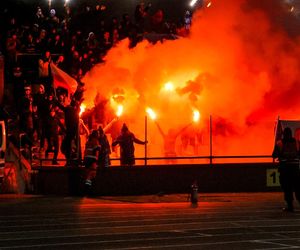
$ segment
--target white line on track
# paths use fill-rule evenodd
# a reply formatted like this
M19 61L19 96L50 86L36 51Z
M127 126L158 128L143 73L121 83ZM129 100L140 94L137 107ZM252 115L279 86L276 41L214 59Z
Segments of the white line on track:
M278 242L274 242L271 240L254 240L253 242L261 243L264 244L268 244L273 245L271 244L278 246L275 248L264 248L264 250L267 249L287 249L285 248L292 249L298 247L299 249L299 246L296 246L288 244L283 244ZM277 247L280 246L280 248ZM285 239L288 240L290 239Z
M181 220L185 220L184 222L180 222L174 224L198 223L205 224L219 224L226 223L234 225L238 227L245 226L245 223L249 224L250 223L274 223L291 222L294 226L296 221L300 222L300 219L290 218L292 219L259 219L248 221L250 220L224 220L210 221L205 218L205 220L200 217L192 218L180 217L175 218L146 219L126 220L106 220L102 222L100 218L96 218L101 221L96 221L88 222L81 218L75 218L71 220L78 220L75 222L69 222L61 221L61 223L47 223L47 226L59 226L82 225L95 225L99 224L99 225L103 224L128 223L134 223L153 222L176 221ZM0 229L26 228L29 227L40 227L45 226L45 222L43 219L43 223L39 224L32 224L20 225L16 223L15 225L4 226L0 226ZM166 225L175 225L172 223L167 223ZM193 220L193 222L188 222L189 220ZM276 226L276 223L271 225ZM156 225L161 225L159 224L153 224ZM143 226L148 226L147 224ZM53 220L56 221L58 220Z
M136 232L132 232L128 233L124 232L120 233L121 232L113 232L97 234L83 234L61 235L51 236L33 237L31 236L27 237L27 236L22 238L14 237L10 238L2 239L0 241L21 240L30 240L43 239L64 238L75 238L79 237L100 236L123 235L130 235L135 234L133 235L141 234L141 235L157 233L171 233L173 232L184 233L187 231L195 231L195 229L190 229L192 230L186 229L188 230L166 230L158 231ZM217 234L215 235L211 234L197 233L195 232L196 235L203 237L233 236L241 235L264 234L278 234L278 237L283 237L289 238L283 234L294 233L299 233L299 230L292 231L288 231L284 230L286 231L266 232L247 232L237 233Z
M73 230L99 230L107 228L110 229L117 230L126 229L130 229L132 230L141 228L148 231L152 228L172 227L177 226L181 228L185 228L190 229L186 227L188 226L192 226L193 225L200 226L198 222L194 222L186 223L188 222L185 222L181 223L167 223L163 224L147 225L116 226L112 226L90 227L85 227L77 229L72 228L62 229L61 228L57 229L34 230L15 231L13 232L1 232L1 235L14 234L34 233L61 232L67 232ZM264 228L285 227L289 227L292 225L288 224L280 224L276 225L249 225L247 226L243 225L242 228L252 228L250 229L259 228L257 229ZM203 226L201 229L209 230L222 229L237 228L241 228L241 226L237 226L231 225L233 226L207 227L203 228ZM166 229L162 231L166 231L168 229ZM300 226L300 225L294 225L296 226Z
M228 241L212 242L208 243L180 244L158 245L156 244L152 246L145 246L131 247L119 248L121 247L115 248L109 248L110 250L117 249L127 250L140 249L152 249L182 247L210 246L217 245L233 244L250 243L262 243L273 244L272 239L264 239L266 240L260 242L257 240L246 240ZM98 244L111 243L111 241L90 241L86 242L77 242L61 243L43 244L25 245L21 245L23 246L18 245L6 247L1 247L1 249L13 249L26 248L49 247L53 247L74 246L79 245ZM151 238L147 239L148 241L155 240L153 241L161 240L176 239L173 237L163 237L161 238ZM115 243L118 242L130 242L145 241L145 239L131 239L133 240L119 241L114 241ZM289 238L291 239L287 239L285 240L300 240L300 238ZM185 238L183 239L190 238L197 238L197 236L192 236L190 237L183 237ZM286 245L286 247L296 248L294 246ZM285 239L281 239L283 242ZM280 244L279 242L278 245Z

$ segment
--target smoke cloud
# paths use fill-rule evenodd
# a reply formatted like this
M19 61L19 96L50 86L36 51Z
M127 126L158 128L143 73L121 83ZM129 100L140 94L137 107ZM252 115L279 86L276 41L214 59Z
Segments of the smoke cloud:
M279 114L282 119L297 119L300 111L299 85L300 51L298 34L292 28L296 20L281 1L267 0L245 0L227 1L215 0L209 8L203 8L194 13L190 36L153 45L144 40L134 48L128 49L129 40L124 40L108 52L104 64L96 65L83 79L86 85L85 102L90 108L94 106L97 93L107 98L109 107L114 111L117 104L124 105L124 113L120 120L127 123L132 131L140 138L144 138L144 127L145 107L151 107L158 115L157 121L166 133L170 129L178 130L192 122L193 110L198 109L201 114L200 123L190 125L176 141L176 150L179 155L209 155L209 117L212 116L213 140L213 155L271 155L274 139L274 125ZM148 120L149 155L162 156L163 141L153 121ZM192 143L199 144L199 151L183 150L184 137ZM172 84L175 89L165 88L166 83Z

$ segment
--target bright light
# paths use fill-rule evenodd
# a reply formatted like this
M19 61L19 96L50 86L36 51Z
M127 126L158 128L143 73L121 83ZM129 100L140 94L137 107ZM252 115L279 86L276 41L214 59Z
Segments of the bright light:
M150 107L146 108L146 111L152 120L155 120L157 116L155 112L150 108L148 108Z
M174 90L174 86L172 82L168 82L164 84L164 88L166 92L167 91L170 92Z
M198 122L200 119L200 112L198 110L194 110L193 113L193 120L194 122Z
M191 8L192 7L196 4L198 0L192 0L190 3Z
M118 105L116 113L116 116L119 117L122 115L123 111L123 105Z
M86 105L82 103L80 107L80 109L79 116L80 116L85 112L86 106Z
M209 2L206 7L208 8L211 7L212 3L213 2Z

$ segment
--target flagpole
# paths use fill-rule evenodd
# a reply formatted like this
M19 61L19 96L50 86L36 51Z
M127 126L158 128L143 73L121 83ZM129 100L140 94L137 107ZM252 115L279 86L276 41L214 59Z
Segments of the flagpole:
M52 61L51 62L50 60L48 69L49 71L49 80L51 81L51 85L53 89L55 99L57 99L56 89L54 83L54 79L51 67Z
M209 128L210 132L210 167L212 167L213 151L213 144L212 129L212 116L211 114L209 120L209 124L210 130Z
M147 166L147 114L145 117L145 166Z

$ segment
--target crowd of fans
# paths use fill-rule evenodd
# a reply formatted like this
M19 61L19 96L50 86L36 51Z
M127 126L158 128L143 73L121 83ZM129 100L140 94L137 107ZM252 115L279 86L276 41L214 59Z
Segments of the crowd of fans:
M47 10L37 7L30 23L20 24L17 16L12 16L5 26L0 48L5 57L5 77L6 83L11 85L13 90L13 99L18 117L20 131L26 134L27 144L38 146L42 152L46 140L48 145L45 156L47 157L49 152L54 152L52 164L58 164L57 157L59 150L59 134L64 134L64 139L61 145L67 160L71 159L72 149L72 141L76 139L79 123L79 107L83 97L83 84L80 79L96 64L103 62L105 54L122 39L128 38L130 42L130 47L135 46L143 37L145 33L176 34L181 28L186 31L190 24L190 19L183 18L184 22L180 27L164 20L164 14L162 10L154 10L150 16L151 4L139 3L133 11L133 19L129 14L125 14L119 19L115 17L107 17L105 13L106 9L105 5L86 6L84 10L76 13L68 6L64 6L63 12L59 13L54 9ZM69 104L65 102L69 94L65 89L53 89L50 63L54 64L78 81L78 87ZM24 66L21 62L27 56L33 59L33 64Z
M55 9L47 10L43 10L37 6L35 15L31 18L32 22L25 25L20 24L17 17L11 17L8 22L5 28L6 37L2 37L6 44L2 44L2 49L6 56L7 64L12 65L16 62L17 53L34 53L43 54L48 50L51 54L62 55L54 61L63 69L73 77L77 78L83 75L95 64L103 61L103 57L110 48L116 45L120 39L130 38L130 46L135 46L145 33L153 33L174 34L178 32L178 27L173 23L165 21L162 9L155 10L152 15L148 14L152 4L146 5L142 3L136 6L133 19L130 14L123 14L122 18L112 17L107 17L105 14L106 7L104 5L88 6L82 11L78 13L73 13L71 7L65 6L63 13L57 13ZM190 19L183 18L183 28L186 22L189 26Z

